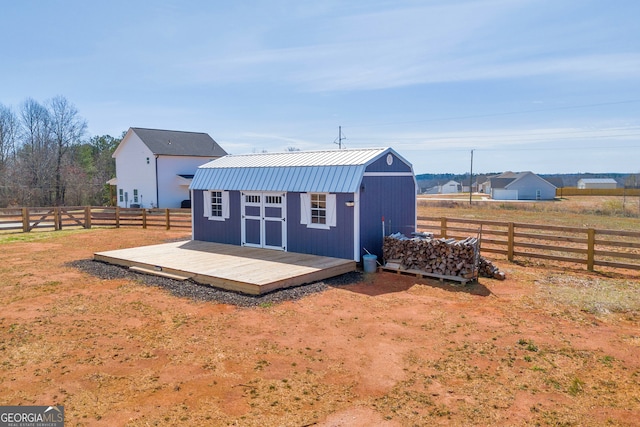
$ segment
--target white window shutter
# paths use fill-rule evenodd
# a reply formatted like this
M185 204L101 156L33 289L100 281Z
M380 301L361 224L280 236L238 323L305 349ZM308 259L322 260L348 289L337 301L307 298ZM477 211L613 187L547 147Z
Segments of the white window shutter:
M309 220L311 206L310 197L310 193L300 193L300 224L306 225L310 223L310 218Z
M209 218L211 215L211 192L209 191L203 191L203 216Z
M336 194L328 194L326 197L326 224L331 227L336 227Z
M229 201L229 193L228 191L224 191L220 194L222 194L222 215L224 219L229 219L230 215L229 210L230 212Z

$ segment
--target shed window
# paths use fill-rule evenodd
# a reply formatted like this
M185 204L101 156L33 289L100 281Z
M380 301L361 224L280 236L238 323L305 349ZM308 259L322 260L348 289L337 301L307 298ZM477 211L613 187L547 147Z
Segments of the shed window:
M336 195L324 193L301 193L301 223L310 228L328 229L336 226Z
M265 196L265 203L268 204L274 204L278 205L282 204L282 196Z
M229 218L229 201L228 192L225 191L214 190L210 191L205 191L203 195L204 215L206 217L210 220L214 220L223 221Z
M326 224L326 194L311 194L311 224Z
M260 195L245 195L245 203L260 203Z
M211 215L209 216L218 217L222 217L222 192L218 191L215 191L211 192Z

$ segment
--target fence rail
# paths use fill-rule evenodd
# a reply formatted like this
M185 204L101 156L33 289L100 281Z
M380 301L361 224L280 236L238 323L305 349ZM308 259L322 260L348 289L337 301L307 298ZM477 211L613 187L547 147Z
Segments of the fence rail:
M528 224L520 223L436 217L418 217L418 230L433 233L436 237L455 238L464 238L481 232L481 253L492 253L505 255L509 261L514 261L515 257L537 258L585 265L592 272L596 266L640 270L640 232Z
M582 189L575 187L564 187L556 189L556 196L560 197L577 196L624 196L635 197L640 196L640 188L626 188L604 189Z
M503 254L510 262L517 257L544 259L585 265L592 272L596 266L640 270L640 232L529 224L510 222L419 216L417 230L431 232L437 237L462 239L481 231L481 253ZM56 207L0 208L0 231L9 230L29 232L35 229L49 229L107 227L125 227L191 229L191 209L154 209L84 206L80 207Z
M51 229L58 230L76 227L84 228L101 227L139 227L143 228L160 227L167 229L191 229L191 209L157 209L135 208L105 207L84 206L80 207L70 207L64 206L60 207L0 208L0 230L20 230L24 232L29 232L35 229Z

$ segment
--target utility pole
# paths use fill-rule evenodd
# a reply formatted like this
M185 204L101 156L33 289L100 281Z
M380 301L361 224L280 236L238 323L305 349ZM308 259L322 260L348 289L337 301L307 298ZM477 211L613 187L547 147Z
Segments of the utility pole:
M339 126L339 135L337 139L338 140L334 140L334 143L339 145L339 149L342 149L342 140L346 139L346 137L342 137L341 126Z
M471 206L472 203L472 188L473 168L473 154L474 150L472 148L471 153L471 159L470 172L469 189L470 193L469 198L469 202Z

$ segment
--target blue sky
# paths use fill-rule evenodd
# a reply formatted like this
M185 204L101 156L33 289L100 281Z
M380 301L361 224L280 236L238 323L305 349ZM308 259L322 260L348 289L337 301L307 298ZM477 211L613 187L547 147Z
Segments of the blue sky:
M89 134L118 136L130 126L207 132L230 153L337 148L338 126L342 126L346 148L391 146L413 164L416 173L469 172L470 152L474 149L474 173L529 170L539 173L601 172L640 173L640 0L426 0L306 1L284 0L246 1L124 1L0 0L2 23L0 37L0 103L17 110L28 96L42 102L57 95L65 96L88 122Z

